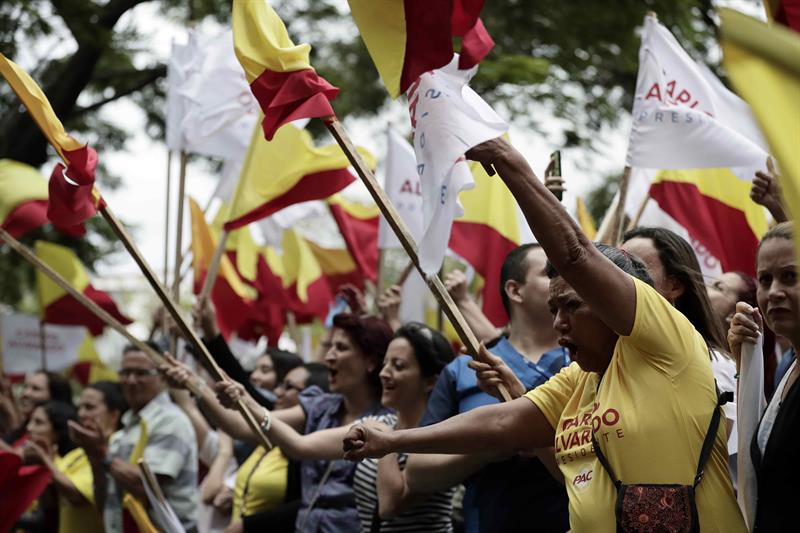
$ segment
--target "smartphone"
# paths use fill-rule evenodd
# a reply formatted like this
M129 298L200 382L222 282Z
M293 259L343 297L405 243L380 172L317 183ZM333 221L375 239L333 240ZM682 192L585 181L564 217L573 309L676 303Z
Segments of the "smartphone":
M550 158L552 164L552 168L551 175L561 177L561 156L560 149L551 153ZM563 191L558 191L553 193L559 201L562 201Z

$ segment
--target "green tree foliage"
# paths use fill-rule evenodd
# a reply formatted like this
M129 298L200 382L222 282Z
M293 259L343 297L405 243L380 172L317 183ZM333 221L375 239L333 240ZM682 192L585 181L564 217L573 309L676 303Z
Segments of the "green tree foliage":
M497 45L474 80L475 89L520 125L536 128L545 114L566 119L563 146L588 145L602 126L613 126L630 107L638 61L638 28L646 11L653 10L691 52L703 59L714 34L711 0L619 0L612 2L583 1L551 2L540 0L496 0L486 2L483 18ZM135 27L127 15L141 4L158 4L159 16L181 24L211 16L224 23L230 16L230 0L4 0L0 5L0 50L14 60L23 55L27 65L34 64L32 75L40 83L66 127L97 148L99 152L123 149L131 132L98 112L109 103L122 98L130 98L145 112L149 136L163 137L164 79L166 66L143 53L149 47L143 32L155 29ZM313 63L323 75L343 90L335 104L339 116L372 116L383 110L388 98L342 0L273 0L293 35L314 45ZM0 158L12 158L38 167L48 159L48 144L5 84L0 82ZM25 239L44 238L70 244L88 265L115 247L102 221L91 221L89 239L72 242L47 227ZM31 275L7 252L0 252L0 301L15 305L30 288ZM97 175L103 187L115 186L115 180L101 164Z

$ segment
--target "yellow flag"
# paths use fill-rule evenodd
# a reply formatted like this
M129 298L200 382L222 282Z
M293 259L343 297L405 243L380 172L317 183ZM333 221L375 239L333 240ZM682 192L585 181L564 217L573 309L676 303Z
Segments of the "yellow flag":
M207 272L215 251L217 242L206 222L202 209L193 199L189 198L192 238L191 248L192 252L192 261L195 280L200 280ZM244 299L255 300L257 295L255 290L243 282L239 276L229 258L223 254L220 261L219 276L225 279L237 295Z
M71 249L45 241L36 241L35 246L36 255L45 263L57 272L77 290L82 293L90 284L90 279L80 260ZM67 291L61 288L46 275L37 270L37 282L42 314L49 305L67 295Z
M291 229L285 231L282 243L283 253L282 257L283 269L283 285L287 288L296 283L296 292L299 299L304 303L308 302L308 288L311 284L322 276L322 270L308 242Z
M770 26L729 9L721 9L722 31L723 63L738 93L750 104L774 155L778 160L781 174L780 179L784 200L793 220L800 220L800 35L779 25ZM800 233L795 232L795 247L800 261Z
M578 221L583 231L590 240L594 240L597 233L595 221L590 212L589 212L585 203L581 197L576 197L576 213Z
M229 217L224 227L229 231L265 217L295 203L326 198L342 189L355 179L348 170L349 161L340 147L334 144L317 147L308 131L298 128L292 124L287 124L278 129L272 141L265 141L258 126L254 132L238 183L231 202ZM374 166L374 157L366 150L358 150Z
M67 134L61 122L56 115L47 97L35 81L19 66L0 52L0 72L10 85L19 98L28 110L50 143L58 152L61 157L66 160L64 152L81 149L83 145Z

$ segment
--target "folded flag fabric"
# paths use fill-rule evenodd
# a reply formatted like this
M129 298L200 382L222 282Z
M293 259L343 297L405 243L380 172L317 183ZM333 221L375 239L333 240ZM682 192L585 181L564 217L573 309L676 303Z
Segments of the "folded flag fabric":
M317 118L335 115L330 103L340 91L317 74L310 64L309 56L311 48L308 44L295 45L289 36L284 23L266 0L234 0L232 11L233 36L235 53L242 67L253 94L258 101L264 114L262 124L265 137L270 140L281 126L289 122L303 118Z
M669 31L652 16L646 16L640 52L640 66L636 84L632 123L626 165L633 167L663 169L709 168L718 167L764 167L767 156L767 146L748 105L725 87L706 67L693 61Z
M800 215L800 136L800 42L800 35L779 25L769 26L730 10L724 9L720 13L722 20L722 34L723 62L737 91L751 104L780 168L780 180L784 200L793 220L797 220ZM800 235L795 231L795 250L800 260Z
M352 13L364 42L391 97L395 98L404 93L423 73L446 66L453 57L453 37L462 37L459 68L468 69L474 66L489 53L494 44L479 17L484 0L454 0L433 2L422 0L348 0Z
M348 201L339 193L328 198L328 205L345 242L350 255L355 262L358 270L364 278L375 282L377 278L378 262L378 231L380 212L379 208L374 205L370 206Z
M350 163L341 148L336 143L318 147L314 143L310 133L291 124L286 124L280 128L271 141L264 140L256 128L231 203L229 217L224 227L228 232L273 214L291 205L312 200L324 199L344 188L356 179L348 169ZM374 167L374 156L365 150L358 150Z
M429 274L437 272L441 266L450 236L453 220L464 213L458 201L458 194L474 186L474 181L464 154L477 144L501 136L509 127L467 84L478 69L459 70L457 54L446 67L423 74L409 90L409 109L413 131L413 145L417 161L417 171L422 185L424 234L419 245L420 261L423 271Z
M32 78L19 66L0 53L0 72L10 85L50 143L56 150L66 165L59 164L51 175L50 194L50 204L48 210L48 216L51 221L64 227L75 226L94 214L102 201L97 193L92 193L97 163L97 153L87 145L83 145L66 133L63 125L56 115L45 94Z
M76 255L71 249L50 242L38 241L34 244L36 255L46 264L68 281L72 286L106 311L124 325L131 324L131 320L120 312L116 304L108 293L95 289L91 284L87 272ZM40 304L40 311L44 322L68 325L83 325L95 336L100 335L105 327L105 323L97 317L43 273L36 271L37 282Z

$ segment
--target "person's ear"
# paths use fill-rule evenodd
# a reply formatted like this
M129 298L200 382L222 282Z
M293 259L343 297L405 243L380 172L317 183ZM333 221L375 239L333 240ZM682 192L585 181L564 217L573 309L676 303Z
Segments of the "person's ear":
M516 280L510 279L505 282L504 289L509 300L519 304L523 300L521 292L522 284Z
M686 288L682 282L675 276L668 276L664 281L664 295L667 300L674 304L677 299L685 293Z

